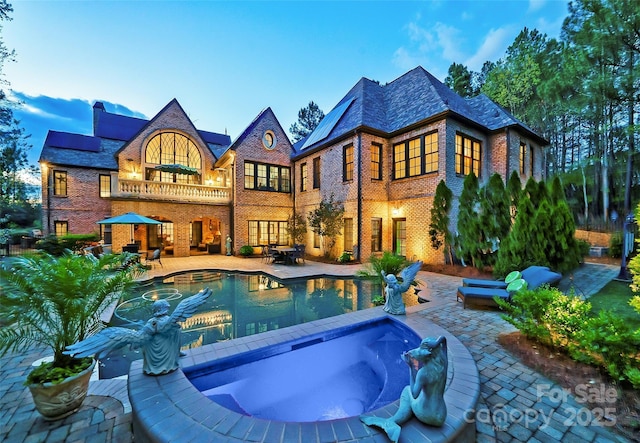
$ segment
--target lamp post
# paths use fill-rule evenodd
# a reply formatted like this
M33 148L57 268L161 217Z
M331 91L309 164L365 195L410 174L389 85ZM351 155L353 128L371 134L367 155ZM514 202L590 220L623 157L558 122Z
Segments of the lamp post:
M622 250L621 267L618 275L615 280L626 282L631 282L632 279L627 268L627 257L633 249L634 237L633 225L635 222L633 214L628 214L624 221L623 227Z

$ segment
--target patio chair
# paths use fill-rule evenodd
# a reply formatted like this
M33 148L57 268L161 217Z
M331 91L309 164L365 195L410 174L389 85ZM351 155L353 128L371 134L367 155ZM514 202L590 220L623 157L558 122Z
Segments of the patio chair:
M284 263L285 259L284 254L283 254L275 249L276 248L270 246L269 249L269 255L271 258L271 262L272 264L279 263Z
M161 250L159 249L155 249L150 257L148 254L146 258L146 262L147 266L150 262L152 267L153 267L156 261L163 267L161 260Z
M299 246L298 244L294 244L294 251L290 252L289 253L289 259L291 264L296 264L298 263L298 259L301 259L301 255Z
M513 280L520 278L524 279L527 283L529 289L535 289L543 284L548 284L552 286L558 283L562 277L561 275L552 271L547 266L530 266L520 273L516 271L510 273L504 281L496 280L474 279L468 278L462 279L463 286L488 288L495 289L506 289L509 283ZM519 274L514 276L510 279L511 274Z
M266 263L270 263L272 259L272 255L271 255L269 246L265 245L263 245L262 248L262 261Z
M292 254L293 260L294 263L298 263L299 260L301 260L303 264L306 264L305 259L305 245L303 244L295 244L294 246L295 250Z
M537 288L545 284L552 286L556 286L562 278L561 274L551 271L548 267L536 266L531 266L523 271L519 277L513 279L507 278L509 283L487 280L470 281L475 279L465 279L467 284L457 289L457 301L463 301L463 310L469 301L473 301L476 304L495 306L494 297L499 297L504 300L509 301L514 288L526 288L532 290ZM474 286L467 283L477 283L485 285L493 282L497 286ZM498 286L498 283L504 283L504 287Z

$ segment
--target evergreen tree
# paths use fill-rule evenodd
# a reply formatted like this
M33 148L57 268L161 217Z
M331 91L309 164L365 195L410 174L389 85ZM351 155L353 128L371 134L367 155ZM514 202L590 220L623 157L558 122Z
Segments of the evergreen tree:
M520 179L518 172L514 170L510 176L507 185L507 191L511 206L511 212L512 220L514 220L516 215L520 197L522 192L522 187Z
M452 236L449 227L449 216L453 195L452 191L448 188L442 179L437 186L431 211L431 217L429 233L432 247L437 250L444 246L449 262L453 264L452 250L451 252L452 240Z
M457 228L458 232L458 246L460 255L464 260L469 261L476 267L480 269L483 267L482 258L482 249L483 245L481 228L479 218L479 187L477 178L474 173L471 173L464 178L462 193L459 198L459 207Z
M549 236L553 238L554 244L553 248L557 255L549 257L550 267L558 272L563 273L569 272L577 267L582 259L577 241L575 237L575 223L568 205L563 198L553 205L552 222L551 230Z
M480 223L483 234L484 245L483 249L494 252L503 239L508 235L511 227L511 223L510 202L502 179L500 175L495 172L490 178L487 184L482 190L480 203L481 211ZM492 254L488 256L485 264L492 264L496 260Z
M516 217L512 229L500 246L496 262L493 269L493 273L496 278L503 278L510 272L516 270L520 271L531 265L536 264L534 257L536 256L535 245L531 244L532 238L532 227L535 214L534 208L527 194L523 194L520 200Z
M564 191L559 177L555 176L551 183L551 188L549 193L551 200L552 204L556 205L561 201L566 201Z
M309 105L298 112L298 121L292 124L289 130L292 136L292 140L294 143L310 135L324 117L325 116L323 112L316 103L310 101Z
M473 87L472 80L472 74L466 66L453 62L448 69L448 74L444 82L446 85L462 97L470 97L477 94Z

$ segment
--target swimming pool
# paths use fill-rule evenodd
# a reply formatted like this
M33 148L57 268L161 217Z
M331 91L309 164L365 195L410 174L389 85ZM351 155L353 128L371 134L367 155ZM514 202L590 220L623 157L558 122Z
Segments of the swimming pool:
M323 421L356 416L382 407L398 399L407 381L408 366L400 358L402 353L419 346L421 338L404 324L387 317L308 336L304 339L267 347L230 358L214 360L203 366L186 370L184 375L208 398L225 407L241 414L262 419L299 422Z
M317 277L281 280L263 273L248 274L215 270L203 270L176 274L143 282L131 298L123 301L116 308L110 326L123 326L137 329L152 316L151 307L154 300L161 298L168 300L173 310L181 300L208 286L213 294L195 315L182 324L182 350L187 350L209 344L252 335L372 307L371 297L381 293L380 285L370 280L353 278ZM100 378L111 378L126 374L131 361L141 358L141 353L136 350L123 349L112 353L100 362ZM418 304L417 297L409 290L405 295L405 305L410 306Z

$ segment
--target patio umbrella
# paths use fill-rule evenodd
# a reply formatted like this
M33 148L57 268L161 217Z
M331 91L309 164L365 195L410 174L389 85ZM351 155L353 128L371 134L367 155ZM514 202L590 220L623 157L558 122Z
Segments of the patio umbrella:
M131 243L135 242L133 238L134 236L133 231L134 225L142 224L151 225L157 225L162 224L161 222L144 216L133 212L130 212L123 214L102 220L101 220L96 223L101 224L131 224Z
M188 175L198 175L198 169L179 164L162 164L154 167L154 169L163 172L179 174Z

